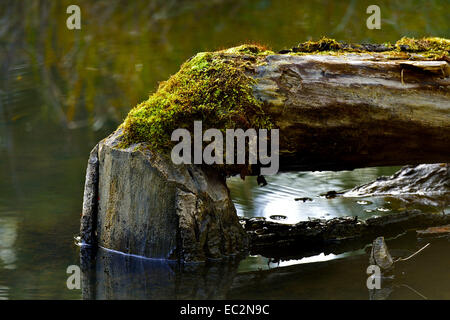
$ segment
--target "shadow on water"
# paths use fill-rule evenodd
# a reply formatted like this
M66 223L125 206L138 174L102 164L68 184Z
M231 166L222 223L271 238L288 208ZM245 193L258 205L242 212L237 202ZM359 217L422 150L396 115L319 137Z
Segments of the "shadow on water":
M263 270L243 271L238 267L246 260L242 257L235 257L225 261L186 265L162 261L138 258L99 249L96 259L91 258L92 252L86 248L81 249L82 274L82 299L262 299L446 299L450 298L447 288L450 286L450 280L447 274L450 255L448 250L449 238L433 240L431 246L417 256L412 261L397 265L394 274L394 278L383 281L381 290L369 290L366 285L367 277L366 270L369 258L368 249L335 259L315 262L299 261L295 264ZM413 236L407 235L388 242L394 256L408 256L422 244Z

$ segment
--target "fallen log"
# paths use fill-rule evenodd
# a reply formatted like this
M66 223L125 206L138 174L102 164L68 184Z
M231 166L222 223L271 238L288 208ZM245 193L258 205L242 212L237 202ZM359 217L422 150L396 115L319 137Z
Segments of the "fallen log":
M324 56L304 56L298 57L274 56L268 58L268 64L257 69L259 83L255 88L255 93L271 105L270 112L280 129L280 162L282 170L328 170L351 169L359 167L445 162L450 158L450 106L448 63L444 61L439 62L444 73L439 74L428 72L420 68L408 68L404 60L392 60L384 55L374 55L328 57Z
M370 242L373 237L384 236L394 237L409 230L416 230L418 237L423 238L428 236L433 237L437 235L447 236L448 227L439 224L450 219L443 209L443 215L422 213L418 211L408 211L399 215L393 214L380 218L372 218L366 221L361 221L354 217L346 217L329 220L316 219L293 226L266 221L262 218L241 219L241 222L251 236L252 244L251 249L254 254L259 253L275 259L300 258L309 256L323 252L336 254L363 248ZM376 180L356 187L346 192L329 191L326 195L328 197L344 196L348 197L390 196L412 203L417 203L444 208L448 205L450 196L450 173L448 164L428 164L415 166L405 166L390 177L380 176ZM326 230L327 224L332 232ZM429 228L426 230L418 230L422 228ZM299 233L306 233L300 237ZM276 238L279 242L273 243Z
M282 54L276 54L257 46L243 46L217 52L201 53L187 61L173 78L161 84L157 92L130 112L123 125L126 140L130 143L147 142L155 150L171 149L170 134L177 128L185 128L193 132L193 121L203 121L203 130L211 128L240 128L245 129L280 128L280 170L337 170L361 167L446 162L450 160L450 68L448 63L449 39L429 38L420 40L402 39L394 46L387 47L367 46L341 44L329 39L303 44ZM242 167L227 169L230 174L242 173Z
M424 164L416 166L405 166L390 177L384 176L379 176L376 180L356 187L342 194L345 197L373 196L394 196L402 198L412 198L420 196L424 197L427 196L438 202L437 200L442 200L442 206L447 205L450 201L450 164L445 163L439 164Z

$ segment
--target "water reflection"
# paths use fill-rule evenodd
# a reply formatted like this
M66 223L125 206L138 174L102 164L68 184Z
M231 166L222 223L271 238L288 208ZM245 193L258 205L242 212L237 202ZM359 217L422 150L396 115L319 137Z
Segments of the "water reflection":
M447 275L450 258L448 251L448 238L433 241L431 246L420 255L416 256L413 262L397 265L393 279L386 279L381 290L372 291L367 289L366 283L367 279L368 253L363 250L348 254L330 257L322 254L310 260L306 259L298 261L292 265L288 262L274 268L269 267L255 269L251 266L260 266L265 260L260 257L250 257L253 262L242 260L239 256L227 261L182 266L164 261L137 258L100 250L96 259L89 261L89 254L81 257L84 261L82 289L84 299L425 299L450 299L448 291L450 279ZM388 242L394 256L399 252L405 257L418 249L419 244L414 237L406 236Z
M322 262L336 259L340 259L356 255L360 255L365 253L363 249L355 251L350 251L343 253L339 254L327 253L328 254L322 253L306 257L299 259L279 260L265 257L258 255L251 255L242 260L239 266L239 272L245 272L263 270L267 270L275 268L284 267L294 265L309 263Z
M16 269L15 263L17 258L15 251L15 244L17 236L17 222L15 218L0 218L0 268L7 269ZM0 288L0 297L1 295L1 286Z
M368 208L374 210L390 205L384 197L372 198L363 204L359 203L362 199L345 198L341 197L328 199L320 195L332 190L340 191L352 188L356 185L363 184L375 179L381 175L389 175L397 171L400 167L385 167L383 168L367 168L350 171L333 172L329 171L317 172L281 173L275 176L266 177L268 185L264 187L258 187L255 178L248 176L244 182L237 176L226 181L229 187L239 215L271 218L272 215L280 215L287 216L287 219L276 221L283 223L294 223L312 218L321 218L328 219L341 216L357 216L363 219L372 216L371 212L363 211Z
M180 264L163 260L147 259L129 256L102 249L98 249L96 257L92 259L92 253L82 247L81 262L83 267L82 290L84 299L225 299L230 285L237 273L240 257L233 257L227 260L218 262L191 264Z
M102 249L97 250L97 256L93 258L89 248L82 248L81 262L83 267L83 278L82 285L83 299L226 299L250 290L252 294L246 298L259 298L254 286L263 280L269 278L273 281L278 278L284 279L287 275L301 273L304 268L299 265L315 262L315 266L333 259L351 256L347 254L337 256L333 255L326 256L322 254L316 257L293 261L279 263L275 264L263 257L251 257L250 261L256 259L256 263L249 262L249 258L239 257L234 257L224 261L182 265L176 263L152 259L146 259L125 255ZM362 287L361 294L367 294ZM363 264L365 257L358 262ZM364 286L365 282L361 282L359 286ZM265 263L267 268L261 268ZM237 292L230 295L230 291Z
M5 286L1 286L0 284L0 300L8 300L8 294L9 288Z
M427 200L425 196L406 198L386 196L354 197L341 197L329 198L322 196L329 191L343 191L371 181L382 175L390 175L396 172L401 167L381 167L377 168L365 168L348 171L333 172L329 171L316 172L280 173L275 176L265 177L269 185L259 188L254 177L247 177L244 182L238 177L234 177L228 180L227 184L231 191L231 194L239 215L250 217L263 217L277 222L290 224L314 218L329 219L342 216L357 216L362 219L385 214L402 212L408 209L417 209L427 212L441 212L445 209L449 209L448 203L442 208L442 204L432 199ZM278 219L278 216L285 216L287 219Z

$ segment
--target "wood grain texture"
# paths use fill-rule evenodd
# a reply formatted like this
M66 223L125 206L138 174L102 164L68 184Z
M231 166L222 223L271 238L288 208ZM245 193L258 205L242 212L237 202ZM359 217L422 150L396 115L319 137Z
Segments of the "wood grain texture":
M401 60L382 53L367 54L315 55L297 55L280 54L266 56L264 64L255 67L255 78L254 95L264 102L264 107L280 130L280 154L281 170L338 170L362 167L444 162L450 161L450 67L446 61L419 61Z

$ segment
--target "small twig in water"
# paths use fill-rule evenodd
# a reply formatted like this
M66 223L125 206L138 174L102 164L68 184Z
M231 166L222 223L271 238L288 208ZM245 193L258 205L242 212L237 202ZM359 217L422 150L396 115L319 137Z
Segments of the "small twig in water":
M428 300L428 298L427 297L423 295L419 292L411 287L405 284L402 284L399 286L403 286L409 289L415 293L423 298L423 299Z
M394 261L394 262L405 261L406 261L413 257L419 253L430 245L430 243L427 244L423 247L408 257L406 258L400 258Z

